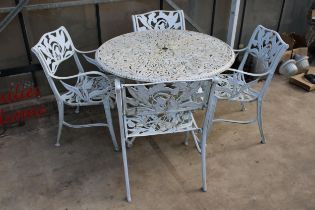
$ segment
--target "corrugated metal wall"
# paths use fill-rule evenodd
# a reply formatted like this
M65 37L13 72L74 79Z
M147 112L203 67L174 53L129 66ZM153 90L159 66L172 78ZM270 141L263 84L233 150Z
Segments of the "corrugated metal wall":
M24 9L21 16L14 19L5 30L0 33L0 70L23 66L27 66L38 63L37 59L34 57L29 48L37 42L43 33L53 30L62 25L68 29L77 48L83 50L88 50L97 48L99 44L115 36L132 31L131 15L157 9L160 9L161 0L126 0L119 2L102 3L97 5L93 4L79 6L36 10ZM236 46L242 44L246 44L252 32L258 23L265 26L281 32L287 31L288 32L294 31L300 34L305 34L307 29L306 14L313 0L242 0L241 2L236 41ZM231 0L163 0L163 9L171 9L174 4L183 9L192 22L187 22L188 29L195 30L197 25L204 32L217 37L225 41L227 35L229 15ZM31 79L30 72L26 74L6 77L0 77L0 89L2 90L9 87L11 82ZM37 71L35 74L36 79L43 95L51 94L46 79L41 71ZM31 0L29 5L63 2L73 2L73 0ZM0 8L15 6L18 1L12 0L0 0ZM60 67L69 73L73 72L74 67L71 63ZM7 13L0 13L0 21L4 18Z
M282 32L295 32L304 35L307 30L306 14L311 5L314 0L241 0L239 17L237 30L236 45L242 44L246 44L255 27L259 24L261 24L269 28ZM173 0L179 7L184 9L185 13L189 15L204 31L225 41L227 36L229 16L230 6L232 0ZM165 0L165 5L167 6L168 0Z

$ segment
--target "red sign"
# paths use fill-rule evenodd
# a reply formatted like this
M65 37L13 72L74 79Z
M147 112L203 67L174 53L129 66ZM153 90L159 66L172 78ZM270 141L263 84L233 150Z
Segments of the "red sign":
M31 118L43 116L46 112L46 109L44 105L40 105L40 106L33 107L20 110L13 112L6 112L5 110L1 109L0 110L0 126L6 124L10 124L21 121L24 121ZM15 86L10 88L9 91L0 93L0 105L5 104L7 104L15 102L40 96L40 92L38 87L35 87L31 86L27 88L26 88L18 82Z

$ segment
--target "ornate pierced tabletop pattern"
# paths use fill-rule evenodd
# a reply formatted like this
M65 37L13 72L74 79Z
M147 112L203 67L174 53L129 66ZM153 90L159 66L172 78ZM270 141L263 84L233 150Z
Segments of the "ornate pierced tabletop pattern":
M103 44L96 52L96 59L103 69L113 74L121 77L139 81L151 82L195 80L202 79L207 79L226 70L233 64L235 57L234 53L231 47L222 41L208 35L190 31L178 30L160 30L162 31L148 30L150 31L133 32L116 37Z

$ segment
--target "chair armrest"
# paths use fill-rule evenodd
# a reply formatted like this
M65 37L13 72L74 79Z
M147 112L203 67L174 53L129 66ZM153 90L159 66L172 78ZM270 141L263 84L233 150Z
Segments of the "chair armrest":
M97 51L97 49L88 51L81 51L75 48L75 51L81 54L84 54L93 53Z
M83 57L87 60L86 61L96 66L101 70L102 70L102 69L98 63L97 63L95 59L89 57L83 54L82 53Z
M76 78L83 76L92 75L96 75L104 77L108 79L108 77L103 73L96 71L92 71L88 72L80 73L78 74L65 77L61 77L50 74L48 75L55 79L60 80L66 80Z
M240 73L244 75L247 75L257 77L265 76L269 74L271 72L268 71L264 73L258 74L253 73L245 72L241 70L233 69L229 69L226 71L230 71Z
M247 47L240 49L233 49L234 52L237 53L245 51L249 48Z
M88 62L94 65L100 69L101 71L105 71L99 64L96 60L96 59L90 57L85 55L85 54L94 53L98 50L97 49L88 51L81 51L75 48L75 51L81 54L82 54L82 55L85 59Z
M237 57L240 53L243 53L249 48L247 47L240 49L233 49L234 52Z
M88 63L89 63L96 66L97 67L99 68L97 69L103 70L101 66L99 65L95 59L90 57L84 54L87 54L92 53L98 51L96 50L86 51L82 51L75 49L75 51L81 54L82 54L82 55Z

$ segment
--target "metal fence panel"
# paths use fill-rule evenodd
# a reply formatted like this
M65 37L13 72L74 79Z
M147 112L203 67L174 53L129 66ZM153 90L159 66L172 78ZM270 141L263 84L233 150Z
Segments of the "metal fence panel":
M265 1L257 0L248 0L247 2L243 23L243 30L241 36L241 40L240 44L247 44L248 41L252 33L258 24L264 25L266 27L272 29L277 30L278 21L280 17L281 9L282 2L278 0L263 0Z
M114 37L122 34L127 33L132 31L132 22L131 15L141 13L147 12L153 10L158 10L161 3L157 0L130 0L128 1L112 3L100 4L100 21L102 38L102 42L103 42Z
M15 4L14 0L1 0L0 3L0 7L4 7L15 6Z
M0 55L0 69L10 68L20 66L24 66L28 64L28 61L26 52L23 39L22 32L20 26L18 17L15 17L13 21L0 33L0 44L1 48ZM4 18L6 14L0 14L0 21Z
M282 32L295 32L304 35L308 28L306 16L307 12L312 4L313 0L288 0L285 2L287 2L284 6L284 8L280 26L279 31Z
M213 10L214 0L197 0L199 1L191 0L173 0L174 3L184 10L185 14L189 17L202 29L204 33L210 34L212 31L211 24L212 26L212 18Z
M230 10L231 0L220 0L216 2L215 11L213 28L213 32L212 35L224 41L227 41L227 36L229 20L229 16Z

